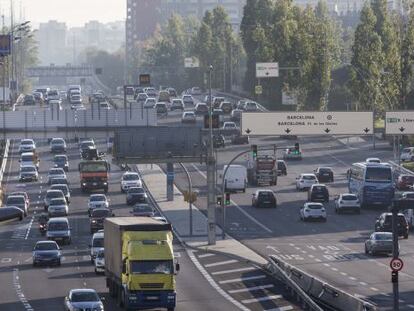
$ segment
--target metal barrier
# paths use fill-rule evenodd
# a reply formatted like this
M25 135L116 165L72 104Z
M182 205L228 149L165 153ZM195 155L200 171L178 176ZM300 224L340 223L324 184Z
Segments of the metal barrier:
M312 310L324 310L315 303L316 301L330 309L344 311L372 311L377 310L377 307L372 304L357 297L351 295L339 289L334 287L323 281L279 259L272 255L271 255L266 269L275 277L282 280L287 285L290 290L295 292L297 296L301 298L305 308Z

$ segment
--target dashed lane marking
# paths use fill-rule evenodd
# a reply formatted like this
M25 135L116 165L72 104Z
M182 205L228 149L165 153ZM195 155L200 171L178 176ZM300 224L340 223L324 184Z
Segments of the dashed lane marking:
M364 282L359 282L359 284L363 286L367 286L368 284Z
M285 306L281 307L275 308L264 310L265 311L288 311L293 309L293 307L291 306Z
M238 262L238 261L233 259L231 260L224 261L212 263L210 264L206 264L205 266L206 268L210 267L214 267L216 266L230 264Z
M375 291L380 291L378 289L374 287L370 287L370 290Z
M220 275L233 273L238 272L244 272L248 271L257 270L257 268L253 267L244 267L246 268L233 269L229 270L221 271L212 272L212 275Z
M357 278L350 276L349 279L355 281L357 280Z
M271 296L267 296L256 298L243 300L241 301L243 304L247 304L251 303L267 301L272 300L280 299L283 297L280 295L269 295Z
M1 261L1 263L8 263L12 262L12 258L2 258Z
M23 305L26 311L34 311L33 307L30 304L26 298L22 290L22 288L20 284L19 274L19 270L18 268L14 268L13 271L13 285L16 292L18 298Z
M241 282L249 281L254 280L263 279L267 277L266 275L257 275L255 276L246 277L231 279L227 280L219 281L219 284L225 284Z
M270 288L272 288L275 286L272 284L268 284L266 285L262 285L258 286L250 287L239 289L230 290L227 292L233 294L236 293L240 293L253 291L262 290Z
M27 240L29 236L31 228L33 224L34 219L34 215L31 219L27 229L26 234L24 239Z

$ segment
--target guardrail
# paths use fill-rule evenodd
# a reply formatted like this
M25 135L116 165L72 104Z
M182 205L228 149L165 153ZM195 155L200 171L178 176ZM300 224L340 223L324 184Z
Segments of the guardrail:
M357 297L351 295L339 289L334 287L323 281L279 259L272 255L270 255L267 270L275 277L282 280L288 287L288 288L300 298L304 307L310 310L321 310L328 309L344 311L352 310L355 311L372 311L377 310L377 307L372 304ZM314 302L316 301L325 307L323 309Z

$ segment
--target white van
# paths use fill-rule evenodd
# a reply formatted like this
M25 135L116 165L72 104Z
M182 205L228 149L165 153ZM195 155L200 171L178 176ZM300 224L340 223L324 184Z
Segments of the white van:
M20 161L20 166L29 166L33 165L36 166L37 169L39 169L39 162L40 162L36 154L32 152L23 152L20 157L19 163Z
M94 263L95 258L99 250L104 248L104 232L96 232L98 233L94 233L91 239L91 244L89 245L90 249L90 259L91 263Z
M230 165L226 172L225 179L224 178L225 187L225 191L235 191L233 192L240 191L245 192L247 183L247 168L241 165ZM219 176L222 178L227 166L228 165L225 165L222 174Z
M405 209L407 210L403 210L402 213L407 221L408 225L409 225L409 229L412 230L414 226L414 216L413 209Z

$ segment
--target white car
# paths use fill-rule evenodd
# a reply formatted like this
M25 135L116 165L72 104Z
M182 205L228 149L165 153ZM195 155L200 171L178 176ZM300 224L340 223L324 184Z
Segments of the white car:
M236 126L235 122L224 122L222 129L227 130L229 130L238 129L237 124Z
M196 116L194 112L192 111L185 111L184 113L183 111L181 122L184 123L196 123Z
M61 168L50 168L48 174L48 184L52 184L51 183L52 178L66 179L66 175L64 170Z
M407 147L402 150L401 153L400 157L401 161L413 161L414 159L414 147Z
M138 173L134 172L125 172L122 177L121 182L121 190L122 192L126 192L129 188L134 187L142 187L142 182Z
M90 194L88 205L88 214L91 215L91 211L94 209L99 208L109 208L109 203L107 197L106 198L105 194L92 194L91 196Z
M22 139L19 146L19 153L28 152L35 152L36 148L36 147L35 143L33 139Z
M172 102L170 109L171 111L178 110L184 110L184 105L182 100L180 99L173 99Z
M381 163L381 160L378 158L367 158L365 162L368 163Z
M51 199L48 208L48 213L49 217L58 217L67 216L68 214L68 207L67 202L65 198L53 198L55 199Z
M97 274L106 272L105 271L105 263L104 252L104 248L102 248L97 251L96 256L94 261L95 265L95 273Z
M145 101L144 105L142 106L145 108L153 108L157 102L155 98L147 98Z
M104 310L104 306L100 298L94 289L80 288L82 289L71 289L67 297L65 297L64 304L64 309L69 311L82 310L93 310L102 311Z
M347 211L349 210L354 211L359 214L361 210L361 208L360 203L358 198L355 194L349 193L343 193L345 194L341 194L335 198L335 213L342 213L343 211Z
M326 211L323 204L322 203L306 202L300 210L300 219L304 221L306 221L312 219L322 219L320 220L325 221L327 220L327 216Z
M202 91L200 87L192 87L191 90L191 94L193 95L197 95L195 96L199 95L202 95Z
M184 95L182 96L182 100L183 102L185 107L189 107L194 106L194 100L192 96L193 95L188 95Z
M296 178L296 189L299 190L309 189L313 184L317 184L318 182L318 180L315 174L311 174L307 173L308 174L300 174L299 177Z
M259 111L259 109L257 103L253 102L246 102L243 107L244 111L249 112L254 112Z

